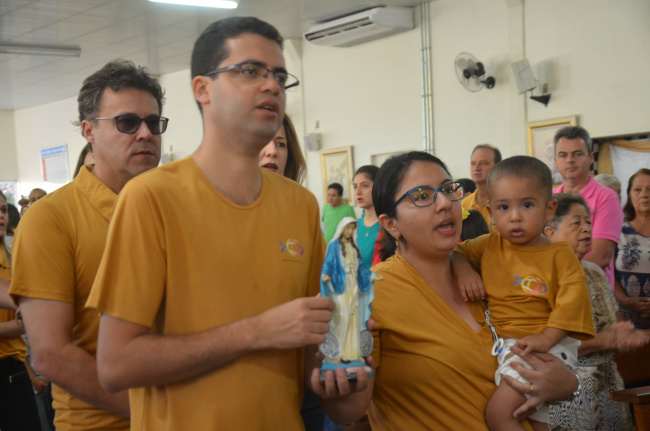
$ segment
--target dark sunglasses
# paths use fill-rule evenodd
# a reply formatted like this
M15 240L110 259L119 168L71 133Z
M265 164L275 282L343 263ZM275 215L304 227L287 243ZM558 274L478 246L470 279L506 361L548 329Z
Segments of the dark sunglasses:
M169 121L169 119L161 116L152 115L145 118L141 118L134 114L125 114L113 117L98 117L90 119L92 120L115 120L118 131L127 134L133 134L138 131L142 122L144 121L152 135L159 135L165 132Z

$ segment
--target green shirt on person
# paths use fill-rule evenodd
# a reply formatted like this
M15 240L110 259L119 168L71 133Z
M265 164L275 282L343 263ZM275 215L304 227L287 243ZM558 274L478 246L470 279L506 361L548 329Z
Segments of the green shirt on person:
M323 208L322 215L322 220L325 226L325 230L324 237L327 245L328 244L336 232L337 227L340 221L345 217L350 217L357 218L353 208L349 204L343 203L335 208L328 204Z

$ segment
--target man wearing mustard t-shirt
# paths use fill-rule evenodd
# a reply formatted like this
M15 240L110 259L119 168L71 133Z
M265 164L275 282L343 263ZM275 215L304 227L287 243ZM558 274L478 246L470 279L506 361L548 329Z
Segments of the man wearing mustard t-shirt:
M271 25L252 17L230 17L211 24L196 41L192 55L192 91L203 116L203 138L194 154L142 175L128 183L118 199L107 244L87 306L101 312L98 357L99 380L110 392L130 388L132 431L167 430L224 430L305 429L299 413L305 377L314 368L315 352L306 353L304 347L324 342L334 304L329 298L316 297L325 248L320 228L318 205L313 195L299 184L258 167L259 154L281 127L286 99L285 90L298 84L298 79L286 71L280 34ZM187 211L200 201L202 211Z
M462 199L461 204L463 209L469 210L474 209L479 211L483 216L491 232L496 230L496 226L492 223L488 208L489 204L487 190L487 177L494 165L501 161L501 154L499 150L491 145L487 144L479 144L473 149L471 157L471 177L476 185L476 190Z
M21 308L34 359L35 368L53 383L53 406L56 411L54 423L58 430L128 430L130 411L127 391L108 393L98 384L96 355L99 319L95 312L84 307L100 262L117 194L131 178L158 165L160 156L161 134L166 130L167 120L161 116L163 91L156 79L144 69L130 62L117 60L109 63L85 80L78 96L79 123L84 137L93 147L96 166L83 168L73 182L42 198L22 219L13 246L14 270L10 293Z

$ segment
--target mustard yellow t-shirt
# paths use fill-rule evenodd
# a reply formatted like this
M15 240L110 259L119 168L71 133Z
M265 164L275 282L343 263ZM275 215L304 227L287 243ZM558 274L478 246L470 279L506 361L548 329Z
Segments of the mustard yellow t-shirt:
M374 431L395 430L465 430L480 431L487 430L484 418L485 406L495 390L494 375L498 361L490 354L493 342L490 330L485 326L477 333L449 307L406 260L398 254L371 269L384 279L376 281L372 317L376 322L372 355L377 365L374 390L368 417ZM484 305L478 301L467 304L477 322L484 323Z
M476 269L480 271L485 286L487 303L491 320L501 337L520 338L529 335L541 333L547 326L567 331L571 337L581 340L587 340L594 337L593 320L586 278L579 261L566 242L560 242L541 247L528 247L515 245L504 239L498 231L459 244L455 251L465 255Z
M166 335L194 333L259 314L273 307L300 297L315 295L319 290L319 277L324 255L324 243L319 224L319 208L313 195L303 187L279 175L262 170L262 186L260 194L253 204L245 207L236 205L222 196L209 182L191 158L185 158L141 175L131 180L120 194L111 225L106 250L87 305L103 313L152 328L153 333ZM132 431L199 430L264 430L268 429L303 430L303 424L299 412L304 384L304 349L266 350L250 354L216 370L178 384L130 389Z
M16 337L0 337L0 359L12 357L23 362L25 362L27 355L27 347L22 337L18 336ZM11 281L11 263L8 256L4 253L0 244L0 278L3 278L8 281ZM8 322L15 319L15 310L0 309L0 322Z
M479 211L484 218L491 232L496 231L496 227L494 223L492 223L488 207L489 201L485 201L483 205L478 205L477 199L477 195L478 191L474 191L474 192L464 197L461 201L461 205L463 209L468 210L474 209Z
M102 255L110 220L117 195L92 174L88 168L84 166L74 181L47 195L25 213L17 230L13 246L14 275L9 293L14 297L21 296L65 302L74 305L74 325L71 336L73 343L95 357L99 320L96 312L84 308ZM128 419L103 411L76 398L53 384L53 406L56 412L54 424L58 430L129 430Z

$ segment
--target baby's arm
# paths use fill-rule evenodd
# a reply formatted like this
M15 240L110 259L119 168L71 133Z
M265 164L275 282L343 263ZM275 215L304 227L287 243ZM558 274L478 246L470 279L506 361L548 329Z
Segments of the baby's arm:
M524 350L524 354L526 355L533 352L538 352L545 353L567 336L569 332L555 328L548 327L543 330L542 333L527 336L517 341L516 346Z
M473 268L466 256L456 252L452 252L450 256L452 270L458 281L458 287L462 296L465 301L471 300L472 301L485 299L485 290L483 282L480 275Z

